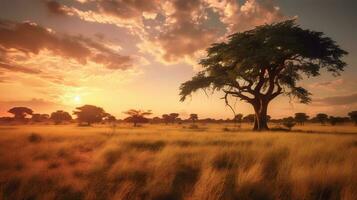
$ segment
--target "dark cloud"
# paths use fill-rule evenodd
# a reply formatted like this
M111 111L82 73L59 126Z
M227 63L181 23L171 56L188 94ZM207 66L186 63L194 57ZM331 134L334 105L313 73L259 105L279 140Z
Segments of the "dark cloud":
M123 19L129 19L138 18L142 17L143 13L146 12L150 13L153 12L157 12L159 6L157 5L161 2L158 0L136 0L132 1L122 0L99 0L98 2L97 0L97 5L100 11L117 17Z
M50 1L46 1L46 5L49 11L54 14L59 15L66 15L67 13L63 5L59 3L56 1L48 0Z
M0 20L0 50L0 61L2 65L2 68L6 68L13 71L19 71L31 73L36 73L36 70L27 70L26 68L16 65L16 58L10 56L9 51L14 49L24 54L30 59L30 54L39 54L43 50L49 51L54 55L59 56L65 59L73 59L82 64L85 64L89 61L102 65L110 69L126 69L132 67L132 57L119 55L117 52L111 49L106 46L91 39L80 36L61 35L51 30L30 22L24 22L20 23L11 21Z
M66 15L71 16L76 16L83 20L92 22L118 25L116 26L130 28L130 32L135 32L143 42L138 45L141 50L150 52L165 62L176 62L177 60L189 58L190 61L198 55L212 43L219 41L225 35L231 34L234 31L241 31L261 24L274 22L285 18L273 0L248 0L244 1L230 0L129 0L99 0L97 1L86 1L87 3L96 5L96 7L91 9L83 10L71 5L62 5L62 10L66 10Z
M323 98L315 99L314 98L313 102L315 105L328 106L346 105L354 104L357 103L357 93L353 93L353 94L342 96L336 96Z

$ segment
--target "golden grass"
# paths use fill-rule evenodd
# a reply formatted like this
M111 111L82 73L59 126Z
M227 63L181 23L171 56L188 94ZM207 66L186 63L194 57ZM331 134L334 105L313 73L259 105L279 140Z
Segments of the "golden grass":
M357 199L357 128L353 126L323 126L311 125L294 128L299 132L268 132L254 133L247 130L247 125L238 131L233 125L198 124L198 128L191 129L189 124L179 125L146 125L137 129L123 123L114 131L108 126L78 127L74 125L44 126L0 126L0 200L35 199L45 200L50 199L68 200L121 199L187 200L274 199L339 199L352 200Z

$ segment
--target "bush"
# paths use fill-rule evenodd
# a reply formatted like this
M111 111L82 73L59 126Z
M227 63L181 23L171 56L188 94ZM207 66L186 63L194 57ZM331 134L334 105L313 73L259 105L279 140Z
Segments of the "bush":
M43 138L38 134L34 133L31 133L28 137L28 141L32 143L38 143L38 142L42 141Z
M283 125L290 130L296 125L296 123L292 121L286 121L282 123L284 124Z
M194 124L191 125L187 128L192 129L198 129L199 128L198 125Z
M224 133L225 132L227 132L232 131L228 128L227 127L223 128Z

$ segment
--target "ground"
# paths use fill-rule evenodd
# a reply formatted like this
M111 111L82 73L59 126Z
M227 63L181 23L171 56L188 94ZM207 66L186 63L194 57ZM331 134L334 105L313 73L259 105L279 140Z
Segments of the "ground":
M120 124L115 127L107 125L95 125L91 127L80 127L73 125L44 125L0 126L0 200L35 199L45 200L50 199L68 200L121 199L143 199L164 200L193 199L201 200L260 199L339 199L352 200L357 199L357 127L352 125L334 126L307 125L294 128L292 132L276 131L255 133L250 131L248 125L238 128L231 124L196 124L154 125L148 124L135 128L127 124Z

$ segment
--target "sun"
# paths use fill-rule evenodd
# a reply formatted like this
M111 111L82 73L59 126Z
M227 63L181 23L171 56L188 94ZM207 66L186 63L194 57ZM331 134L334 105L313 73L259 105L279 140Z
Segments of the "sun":
M81 97L78 95L77 94L74 98L74 102L77 104L81 103Z

